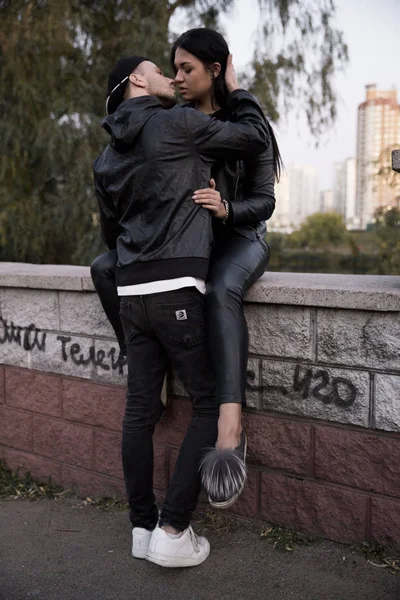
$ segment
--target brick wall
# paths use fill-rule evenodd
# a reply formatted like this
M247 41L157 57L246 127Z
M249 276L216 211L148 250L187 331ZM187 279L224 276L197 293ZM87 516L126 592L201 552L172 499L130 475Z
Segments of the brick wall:
M267 274L249 292L245 309L250 338L250 355L247 377L248 408L244 420L249 439L250 476L244 495L231 510L246 517L255 517L341 541L374 540L400 548L400 529L397 516L400 506L400 287L398 277L336 276L289 274ZM0 266L0 457L12 468L20 467L43 479L48 478L89 495L124 495L120 456L120 435L125 396L126 363L118 358L117 346L92 287L86 267ZM190 405L180 382L175 376L170 383L170 404L155 436L155 488L158 497L162 498L190 417Z
M292 416L285 416L268 412L260 413L250 409L245 413L245 425L249 440L249 481L243 495L231 511L246 517L258 518L336 540L353 542L372 540L399 548L400 530L398 515L400 511L400 437L396 434ZM13 469L21 468L44 480L48 479L92 496L124 496L120 456L121 426L125 394L124 387L90 382L80 379L41 373L17 367L3 366L1 372L0 420L0 457ZM155 435L155 462L154 485L157 497L162 499L190 418L189 399L173 396Z

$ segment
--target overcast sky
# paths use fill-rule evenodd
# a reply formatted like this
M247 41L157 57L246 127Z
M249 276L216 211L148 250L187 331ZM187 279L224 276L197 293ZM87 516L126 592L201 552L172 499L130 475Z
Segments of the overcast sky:
M336 0L337 12L337 25L344 33L345 40L348 45L350 61L345 74L339 74L336 79L335 86L339 96L338 118L334 129L330 131L320 148L316 151L305 123L296 124L293 117L281 123L277 130L284 161L287 165L293 161L315 165L320 174L320 190L331 188L333 163L355 155L356 139L357 107L365 98L365 84L376 83L380 89L389 89L394 85L397 89L400 102L400 0ZM234 56L234 63L242 70L251 59L259 17L257 0L237 0L234 8L228 17L224 17L223 22L230 48Z

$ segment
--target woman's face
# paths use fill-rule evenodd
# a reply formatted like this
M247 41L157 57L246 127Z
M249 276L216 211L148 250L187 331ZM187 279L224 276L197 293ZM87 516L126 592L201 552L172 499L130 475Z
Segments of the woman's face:
M175 54L175 63L176 73L175 82L177 85L180 93L184 100L194 102L200 102L205 100L209 95L211 98L211 93L213 82L213 73L216 77L220 71L220 66L218 62L211 66L211 71L205 67L201 60L196 57L182 48L178 47Z

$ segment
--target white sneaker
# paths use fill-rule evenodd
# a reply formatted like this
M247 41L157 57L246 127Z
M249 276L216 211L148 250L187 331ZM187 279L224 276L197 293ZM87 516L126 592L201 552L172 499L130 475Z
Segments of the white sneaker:
M162 529L157 526L153 532L151 538L147 555L149 561L164 567L174 568L177 567L189 567L199 565L209 556L210 550L210 545L208 541L205 537L200 537L195 534L191 526L184 530L180 536L176 538L172 538Z
M134 558L145 559L147 554L152 533L152 531L139 527L135 527L132 531L132 555Z

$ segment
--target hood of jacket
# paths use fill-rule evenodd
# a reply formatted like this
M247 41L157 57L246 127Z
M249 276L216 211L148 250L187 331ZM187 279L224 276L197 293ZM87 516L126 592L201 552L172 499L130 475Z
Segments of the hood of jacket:
M136 98L131 98L121 103L115 112L103 119L102 126L111 136L110 144L113 149L118 152L125 152L127 148L133 145L140 134L142 129L151 117L158 113L163 108L159 100L154 96L147 95Z

